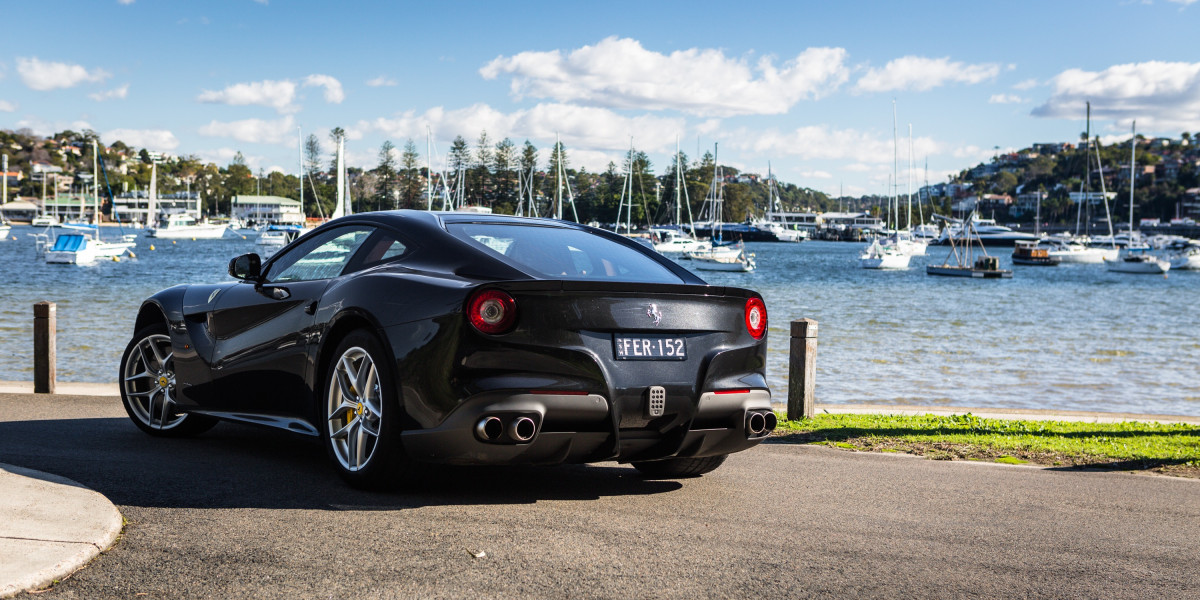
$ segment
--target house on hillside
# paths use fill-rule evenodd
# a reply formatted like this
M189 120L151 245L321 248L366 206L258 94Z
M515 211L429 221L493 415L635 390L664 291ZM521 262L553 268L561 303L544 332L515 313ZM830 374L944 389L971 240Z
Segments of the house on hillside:
M1027 215L1036 215L1039 203L1044 203L1048 197L1048 192L1034 190L1019 193L1012 205L1009 208L1009 216L1017 218Z

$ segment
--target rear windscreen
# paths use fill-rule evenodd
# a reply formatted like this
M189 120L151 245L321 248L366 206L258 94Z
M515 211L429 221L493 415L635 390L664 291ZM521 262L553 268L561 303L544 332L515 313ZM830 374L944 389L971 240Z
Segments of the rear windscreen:
M526 271L551 279L604 280L659 283L683 283L682 279L666 267L642 253L617 242L585 231L568 228L507 224L447 223L447 230L454 235L503 256L511 263Z

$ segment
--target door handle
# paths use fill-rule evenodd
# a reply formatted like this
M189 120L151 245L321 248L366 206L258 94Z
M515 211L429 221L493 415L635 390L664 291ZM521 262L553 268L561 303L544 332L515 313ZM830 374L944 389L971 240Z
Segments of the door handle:
M288 289L283 287L275 287L271 289L271 297L276 300L284 300L290 297L290 293Z
M305 307L306 314L313 315L316 311L318 307L318 301L314 301L313 301Z

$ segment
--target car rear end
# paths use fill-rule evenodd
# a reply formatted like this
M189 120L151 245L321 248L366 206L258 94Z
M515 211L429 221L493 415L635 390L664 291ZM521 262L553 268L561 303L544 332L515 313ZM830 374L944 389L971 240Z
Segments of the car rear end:
M761 296L750 290L702 285L696 277L648 276L620 253L605 266L594 248L583 248L591 254L570 259L576 269L619 275L589 277L577 272L559 280L545 279L480 283L466 299L451 356L446 356L447 398L422 402L411 412L420 425L405 433L405 448L414 459L472 464L586 462L605 460L638 461L722 455L750 448L764 439L776 425L765 378L767 314ZM491 229L479 234L491 251L502 253L511 242ZM570 241L570 252L586 245ZM640 277L657 281L622 281Z

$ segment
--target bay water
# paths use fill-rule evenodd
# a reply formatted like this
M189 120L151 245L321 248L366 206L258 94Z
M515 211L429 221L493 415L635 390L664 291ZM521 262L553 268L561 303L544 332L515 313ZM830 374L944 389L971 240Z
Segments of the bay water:
M1174 271L1167 277L1110 273L1101 265L1061 265L1057 267L1012 267L1008 249L988 249L1015 273L1011 280L981 280L926 276L925 264L942 262L948 249L933 247L904 271L872 271L857 267L862 244L812 241L799 244L746 244L756 254L758 269L750 273L698 272L710 284L752 288L764 295L769 313L768 379L775 402L786 403L790 320L809 317L819 322L816 394L820 403L888 403L1151 413L1200 416L1200 272ZM174 284L225 282L228 259L253 250L253 237L239 235L220 240L161 240L139 237L134 257L88 265L48 265L36 256L29 226L14 226L7 241L0 242L0 380L32 381L32 304L44 300L58 303L58 377L59 381L115 382L120 355L131 336L136 311L146 296Z

